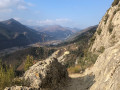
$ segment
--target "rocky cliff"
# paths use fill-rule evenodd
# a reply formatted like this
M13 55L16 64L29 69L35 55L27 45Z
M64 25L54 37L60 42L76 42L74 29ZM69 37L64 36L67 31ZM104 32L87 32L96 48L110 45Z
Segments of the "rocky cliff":
M102 19L97 29L97 31L94 36L95 40L94 42L93 40L93 44L91 48L91 51L96 51L98 52L102 49L108 48L115 45L118 41L119 43L120 35L120 29L119 31L120 25L120 3L116 4L118 5L112 6L111 7L108 11L107 11L105 15ZM116 0L118 1L120 0Z
M120 90L120 77L119 79L120 73L120 42L118 43L112 47L109 48L104 51L104 53L99 56L93 68L92 69L93 73L95 74L95 82L91 88L90 90Z
M95 76L95 82L90 89L91 90L120 90L120 77L119 79L120 73L120 2L118 2L119 0L115 0L113 3L113 4L102 19L94 36L95 40L93 43L93 45L91 47L91 51L94 53L99 52L100 55L99 56L96 62L91 71L92 71ZM116 1L117 1L117 3L115 3ZM100 54L101 53L103 54Z

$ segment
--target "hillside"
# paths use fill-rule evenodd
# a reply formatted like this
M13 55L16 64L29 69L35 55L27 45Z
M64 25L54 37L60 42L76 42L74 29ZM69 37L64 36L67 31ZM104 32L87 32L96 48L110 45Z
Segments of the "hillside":
M79 43L79 42L83 44L84 43L88 44L90 40L90 39L94 34L95 33L98 26L96 25L94 26L92 26L82 30L72 35L66 40L58 45L59 46L60 46L64 45L62 46L75 43Z
M2 62L7 63L5 64L14 66L17 71L23 71L24 69L24 65L23 65L26 59L26 58L28 55L33 56L34 60L36 61L40 61L45 59L51 55L55 50L55 49L48 48L44 47L38 47L40 48L36 47L30 47L28 48L14 52L15 53L8 54L4 56L0 57L1 60L2 58Z
M17 21L13 19L11 19L4 21L0 22L0 44L1 42L0 46L0 50L3 49L9 48L17 46L22 46L30 44L37 42L42 42L46 40L47 38L47 36L45 34L41 33L38 32L25 26L26 25L23 25Z
M91 33L95 31L96 31L96 30L98 26L99 25L94 25L96 26L91 26L82 30L81 30L76 33L73 34L73 36L72 34L70 38L67 39L71 41L73 40L73 41L78 38L80 39L80 37L78 36L82 35L86 34L84 33L89 34L88 37L90 35L90 31Z
M77 31L80 31L78 29L72 28L63 27L59 25L45 25L47 26L36 27L38 26L34 27L36 26L32 27L32 28L40 32L43 32L49 35L54 39L58 40L62 40L67 38L71 36L71 35Z

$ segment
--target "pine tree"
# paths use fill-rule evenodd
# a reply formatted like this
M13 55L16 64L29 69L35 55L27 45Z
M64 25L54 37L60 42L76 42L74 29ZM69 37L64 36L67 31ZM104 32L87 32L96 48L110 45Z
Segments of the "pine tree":
M12 84L12 82L15 76L14 74L14 70L12 66L8 66L2 63L2 60L0 60L0 90L3 90L5 87L13 85Z
M29 69L29 66L30 68L33 64L33 56L28 55L25 62L24 69L25 71Z

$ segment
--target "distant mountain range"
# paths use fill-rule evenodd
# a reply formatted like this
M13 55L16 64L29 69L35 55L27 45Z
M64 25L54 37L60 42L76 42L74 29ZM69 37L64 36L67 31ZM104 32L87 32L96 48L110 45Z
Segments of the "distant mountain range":
M82 30L72 35L70 36L72 37L70 37L63 42L58 45L58 46L71 44L73 43L77 43L80 42L88 44L88 43L90 39L94 34L95 33L98 26L99 25L94 25L96 26L92 26Z
M98 26L99 25L93 25L95 26L91 26L82 30L78 31L78 32L73 34L70 38L67 39L67 41L74 41L78 39L79 40L80 39L82 35L86 35L87 38L87 34L89 36L90 34L90 37L92 32L92 35L94 31L95 32Z
M37 42L41 42L45 41L50 37L48 36L43 33L38 32L24 25L23 25L17 21L13 19L10 19L5 21L0 22L0 50L3 49L9 48L17 46L22 46L30 44Z
M48 25L44 26L32 26L31 28L35 29L36 31L43 32L48 35L52 37L53 39L58 40L62 40L67 38L70 37L70 36L78 31L80 31L80 29L75 28L63 27L59 25Z
M73 34L74 33L78 31L79 31L79 29L73 28L64 27L57 25L50 25L37 27L35 26L31 26L33 27L26 26L17 21L13 19L8 19L10 20L2 21L0 23L0 50L13 47L19 46L23 46L31 44L38 42L44 42L52 40L63 40L67 38Z

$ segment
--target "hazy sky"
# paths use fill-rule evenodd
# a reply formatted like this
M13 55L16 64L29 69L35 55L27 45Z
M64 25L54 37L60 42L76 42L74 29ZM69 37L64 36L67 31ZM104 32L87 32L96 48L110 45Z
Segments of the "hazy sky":
M11 18L13 18L19 21L24 24L29 25L50 25L57 24L69 27L73 27L84 28L89 26L98 24L103 16L107 10L111 5L113 1L114 0L0 0L0 20L5 20Z

